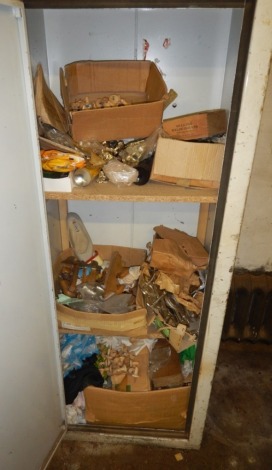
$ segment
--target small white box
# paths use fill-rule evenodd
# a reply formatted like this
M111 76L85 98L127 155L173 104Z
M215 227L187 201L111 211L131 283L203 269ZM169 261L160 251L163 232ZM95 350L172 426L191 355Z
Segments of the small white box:
M67 177L59 178L49 178L43 177L43 183L44 191L47 192L72 192L74 185L72 177L71 172L67 174Z

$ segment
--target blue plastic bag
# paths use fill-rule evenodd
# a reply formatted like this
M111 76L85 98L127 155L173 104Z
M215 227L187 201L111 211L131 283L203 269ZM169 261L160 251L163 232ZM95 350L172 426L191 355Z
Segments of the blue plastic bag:
M96 344L96 340L95 336L88 335L82 334L60 334L60 344L62 364L63 373L64 377L68 375L71 370L75 369L79 369L82 365L84 359L98 353L99 352Z

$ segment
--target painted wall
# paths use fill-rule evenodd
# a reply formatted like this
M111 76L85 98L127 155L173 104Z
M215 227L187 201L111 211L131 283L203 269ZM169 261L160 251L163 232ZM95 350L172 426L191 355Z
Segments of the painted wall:
M236 267L252 270L262 268L266 271L272 271L272 71L270 69L261 124L258 138L253 167L244 215L241 232L236 259Z

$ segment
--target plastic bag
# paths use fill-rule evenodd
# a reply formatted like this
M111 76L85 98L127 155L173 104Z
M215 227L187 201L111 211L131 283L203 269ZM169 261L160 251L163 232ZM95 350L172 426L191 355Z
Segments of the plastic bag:
M78 334L61 334L60 337L60 344L63 374L65 378L73 369L78 369L82 366L83 360L87 357L91 356L98 353L98 349L96 344L96 340L95 336Z
M134 168L115 159L110 160L103 168L105 174L109 181L118 186L122 186L125 185L129 186L133 183L137 181L138 177L138 171Z
M192 376L193 372L195 359L196 349L196 345L194 344L180 353L180 358L182 373L184 378L187 379L187 378Z

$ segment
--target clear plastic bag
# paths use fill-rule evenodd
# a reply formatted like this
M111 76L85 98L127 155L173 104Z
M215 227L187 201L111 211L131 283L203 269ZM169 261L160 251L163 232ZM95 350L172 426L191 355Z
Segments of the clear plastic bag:
M123 163L116 159L113 159L107 163L103 168L105 174L109 181L118 186L122 186L125 185L129 186L133 183L137 181L138 177L138 171L134 168L128 165Z

